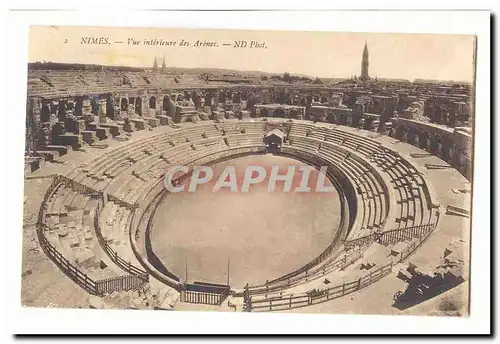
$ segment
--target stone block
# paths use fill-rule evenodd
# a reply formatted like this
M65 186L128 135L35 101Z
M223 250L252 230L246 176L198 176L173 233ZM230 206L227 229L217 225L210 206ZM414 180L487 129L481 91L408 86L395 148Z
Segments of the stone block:
M97 141L96 131L87 131L87 130L82 132L82 137L84 142L88 144L91 144Z
M134 124L136 131L143 130L145 129L145 121L141 119L131 119L130 122Z
M71 134L67 133L65 134L59 135L57 139L58 140L60 145L67 146L71 146L73 150L74 149L78 149L81 148L82 144L82 136L79 134Z
M109 128L108 128L101 127L96 129L96 136L97 136L99 140L104 140L108 138L109 134Z
M145 121L146 119L149 126L155 128L153 127L158 127L160 123L160 119L156 118L145 118Z
M100 127L103 128L108 128L109 130L109 132L113 137L121 135L120 134L120 126L116 124L112 123L107 123L105 124L101 124Z
M160 115L162 116L158 116L160 123L161 126L169 125L171 122L171 118L168 116Z

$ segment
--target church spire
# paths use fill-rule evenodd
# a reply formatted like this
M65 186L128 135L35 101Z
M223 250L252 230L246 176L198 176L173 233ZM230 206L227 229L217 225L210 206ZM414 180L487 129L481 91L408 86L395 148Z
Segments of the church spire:
M164 73L166 72L166 68L165 57L163 56L162 64L161 68L161 72Z
M157 72L158 70L158 63L156 57L154 59L153 68L153 72Z
M361 73L360 80L365 81L370 79L368 70L369 68L369 54L367 45L367 41L365 39L365 43L362 56L362 60Z

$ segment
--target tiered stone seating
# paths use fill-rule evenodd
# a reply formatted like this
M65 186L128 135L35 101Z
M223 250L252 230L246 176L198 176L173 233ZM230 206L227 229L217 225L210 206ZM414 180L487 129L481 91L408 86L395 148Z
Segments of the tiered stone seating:
M395 220L394 229L423 224L431 222L431 205L426 202L426 190L425 183L412 166L396 154L389 150L384 148L377 142L368 138L333 127L298 122L294 122L291 129L289 138L292 145L301 146L305 149L314 150L316 143L302 144L305 137L320 144L318 154L323 154L328 148L328 142L340 147L344 147L351 151L366 157L370 161L380 168L382 172L387 174L394 188L399 211L398 215ZM347 171L362 193L367 192L368 198L363 200L368 209L363 211L363 226L368 226L373 220L370 208L377 206L386 209L385 197L371 197L374 195L383 193L383 189L376 179L373 174L367 173L366 168L351 159L342 159L340 155L330 154L335 163L345 165L346 160L351 160L353 170L358 172ZM376 214L374 223L382 224L380 215ZM358 175L363 175L364 185L357 181ZM297 143L297 137L303 137Z
M227 137L229 144L229 146L235 148L235 147L244 146L263 146L263 143L262 136L260 135L238 134L240 135L232 135Z
M79 194L62 184L54 193L49 201L46 222L48 229L44 234L50 243L67 259L90 278L94 280L117 276L113 269L101 268L101 260L104 254L95 235L94 226L94 219L97 201L89 196Z
M319 145L319 142L315 140L310 140L306 138L303 138L299 136L294 136L290 135L289 138L289 142L292 146L296 146L307 151L311 153L315 153L318 149Z
M402 158L385 155L385 160L383 155L380 153L373 156L371 159L384 169L386 173L390 175L394 187L398 192L400 196L399 201L401 205L401 216L397 220L398 224L398 228L423 224L427 223L431 220L429 211L431 205L427 204L425 195L426 191L424 182L411 168L404 163Z
M386 209L386 201L384 196L383 189L380 182L371 170L362 164L348 152L339 152L339 148L327 143L323 143L318 153L321 156L326 158L333 157L332 161L336 167L343 171L355 185L358 195L361 196L362 205L362 216L361 227L351 232L348 237L349 240L368 235L377 230L380 230L387 216Z

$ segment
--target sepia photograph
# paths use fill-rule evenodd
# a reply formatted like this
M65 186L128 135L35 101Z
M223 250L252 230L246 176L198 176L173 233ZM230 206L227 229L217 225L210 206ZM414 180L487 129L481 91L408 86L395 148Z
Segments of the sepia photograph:
M100 27L34 26L30 27L26 111L22 285L21 303L26 307L247 312L275 312L466 316L469 312L470 217L473 167L475 42L474 35L216 30Z
M489 175L490 123L488 63L489 45L479 13L407 11L345 11L319 12L143 11L108 14L88 10L15 13L10 17L7 104L22 104L24 115L8 117L3 129L7 164L5 186L7 280L7 300L13 312L7 321L18 333L221 334L392 333L468 333L474 324L487 326L490 271Z

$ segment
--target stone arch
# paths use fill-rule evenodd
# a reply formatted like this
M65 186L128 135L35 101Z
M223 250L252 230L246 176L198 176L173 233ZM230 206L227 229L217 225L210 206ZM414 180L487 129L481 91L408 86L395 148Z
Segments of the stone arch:
M259 114L260 117L267 117L269 116L268 109L266 108L261 108Z
M142 98L138 96L138 97L135 98L135 111L138 115L142 116Z
M300 105L303 106L307 106L307 100L305 98L301 98L299 102Z
M320 100L322 104L323 103L327 103L328 101L328 100L327 96L322 96Z
M149 100L149 108L152 109L156 109L156 98L155 96L151 96Z
M170 97L167 95L166 94L163 98L162 103L162 110L168 111L168 109L170 101Z
M273 111L273 116L271 117L286 118L286 114L284 110L285 109L279 108L278 108Z
M127 98L123 97L122 99L121 97L120 104L120 110L123 111L127 111L128 109L128 105L129 103Z
M421 131L419 135L419 148L424 150L429 151L430 137L429 133L425 131Z

